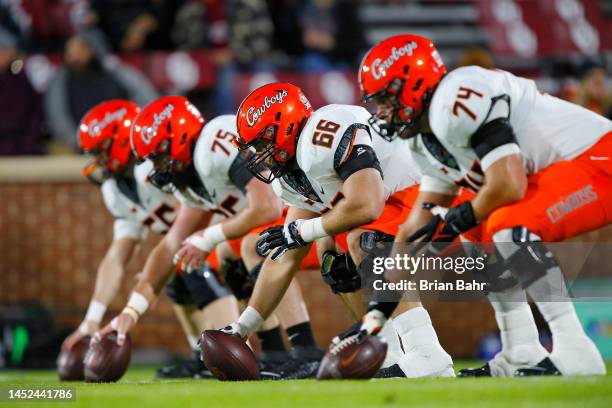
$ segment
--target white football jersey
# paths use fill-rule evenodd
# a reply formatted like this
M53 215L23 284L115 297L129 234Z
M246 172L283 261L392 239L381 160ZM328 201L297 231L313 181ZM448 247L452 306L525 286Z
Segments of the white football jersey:
M107 208L115 218L114 227L114 240L125 238L139 240L146 238L147 228L159 233L166 233L176 218L176 203L171 195L160 191L147 181L147 176L153 167L150 161L145 162L134 167L134 181L110 178L104 181L101 187L105 204Z
M361 107L348 105L332 104L316 110L309 119L301 132L296 149L296 159L301 172L294 172L276 180L273 185L276 193L289 205L320 213L326 212L343 197L341 192L344 182L336 170L352 152L354 146L359 156L360 145L372 147L379 161L383 175L385 191L385 199L395 192L405 189L418 183L420 176L412 162L408 141L398 140L390 143L379 137L372 138L367 124L371 113Z
M222 115L206 123L202 130L195 147L193 159L198 178L195 183L184 190L175 192L175 196L184 204L190 207L219 213L229 218L247 206L248 202L245 194L245 187L252 175L244 165L244 152L240 152L232 145L232 141L237 133L235 115Z
M443 78L435 92L429 108L429 121L433 134L418 135L411 144L415 160L420 166L424 175L421 185L422 191L456 192L457 186L464 186L476 191L484 184L484 172L492 163L508 155L521 153L527 173L532 174L560 160L572 160L592 146L606 133L612 131L612 122L607 119L579 106L539 92L534 82L500 70L490 70L472 66L456 69ZM479 159L470 143L473 135L482 125L498 118L508 118L516 137L516 143L509 143L498 146Z

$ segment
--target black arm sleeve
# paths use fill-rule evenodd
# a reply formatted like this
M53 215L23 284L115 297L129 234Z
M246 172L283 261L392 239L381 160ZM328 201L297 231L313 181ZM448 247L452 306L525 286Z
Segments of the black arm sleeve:
M339 176L344 180L348 179L354 173L362 169L373 168L379 171L382 178L383 174L378 158L372 147L367 145L354 145L352 150L349 152L349 156L337 167L335 169Z
M229 176L232 183L239 189L244 193L246 192L246 186L253 177L253 175L248 169L246 165L251 156L254 154L253 152L246 150L240 152L234 160L229 170Z
M518 144L514 131L507 118L497 118L485 124L478 129L471 138L470 143L479 159L481 159L494 149L503 145L513 143Z
M355 123L348 127L342 136L334 155L334 168L340 177L345 180L357 171L366 168L375 168L383 175L379 161L374 151L370 146L364 145L353 145L354 138L358 130L365 130L371 138L370 129L368 126L360 123ZM348 149L348 155L343 161L343 159Z

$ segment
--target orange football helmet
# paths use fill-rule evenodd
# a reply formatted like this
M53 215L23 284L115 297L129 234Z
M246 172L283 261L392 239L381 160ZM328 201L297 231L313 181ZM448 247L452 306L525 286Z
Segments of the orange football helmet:
M425 110L437 85L447 72L443 61L438 51L431 40L416 35L407 34L390 37L384 40L369 50L362 60L359 71L359 81L362 93L362 102L376 101L380 110L371 118L370 124L381 136L390 141L405 129L414 126ZM391 114L386 114L384 107L390 105Z
M83 175L89 177L95 169L100 167L105 171L116 173L126 168L131 156L131 152L129 139L131 126L140 111L139 105L129 101L117 99L108 101L97 105L85 114L79 125L77 135L79 144L83 151L94 156L94 161L83 169Z
M256 152L247 163L249 170L259 179L267 183L282 175L288 161L292 159L295 155L297 139L304 125L313 112L312 106L299 87L289 83L272 83L261 87L253 91L244 99L239 108L237 116L237 124L238 136L236 140L238 147L242 150L253 148Z
M167 96L158 99L146 106L136 119L130 137L132 148L138 160L150 159L155 165L149 176L149 181L162 190L172 183L174 176L186 170L193 163L193 151L205 121L204 116L183 96Z

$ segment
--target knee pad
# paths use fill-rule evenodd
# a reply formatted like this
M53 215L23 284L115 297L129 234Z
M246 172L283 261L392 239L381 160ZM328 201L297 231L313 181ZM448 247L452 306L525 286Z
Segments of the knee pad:
M230 290L220 282L216 273L210 265L207 264L192 273L186 274L182 274L181 276L185 286L189 292L193 303L199 310L205 307L209 304L220 298L231 294Z
M322 255L321 270L321 275L325 283L330 286L334 294L341 293L351 293L361 288L361 278L354 263L348 254L340 254L334 251L328 250Z
M516 244L516 249L510 254L504 254L504 258L506 266L521 286L521 287L526 288L546 274L549 269L558 265L553 255L545 246L537 235L533 234L525 227L514 227L511 231L511 241ZM497 234L508 234L507 230L501 231L494 236L494 239L501 236ZM507 251L500 251L502 254Z
M225 277L225 282L238 300L242 300L247 299L251 296L255 281L250 276L242 260L238 260L224 259L221 263L220 270L220 274Z
M175 274L170 281L166 284L165 288L165 292L168 297L174 304L179 305L190 305L194 304L191 294L187 288L181 274Z
M496 250L494 255L483 253L478 255L486 258L485 268L482 270L475 269L473 272L475 278L486 284L485 289L485 294L503 292L515 286L519 283L511 273L506 273L508 270L507 266L500 253Z

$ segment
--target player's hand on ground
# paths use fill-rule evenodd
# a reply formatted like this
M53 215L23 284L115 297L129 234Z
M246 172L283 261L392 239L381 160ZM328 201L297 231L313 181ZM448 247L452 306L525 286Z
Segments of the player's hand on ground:
M246 341L248 337L244 332L241 327L237 322L234 322L220 329L221 332L237 337L244 341Z
M111 322L104 327L99 331L95 333L92 339L92 342L98 342L105 336L113 331L117 331L117 343L120 347L124 344L126 336L130 329L136 324L136 320L128 313L122 312L110 321Z
M62 351L67 351L71 349L80 339L86 336L93 336L99 329L99 325L91 321L83 321L77 330L70 334L63 342L61 348Z

